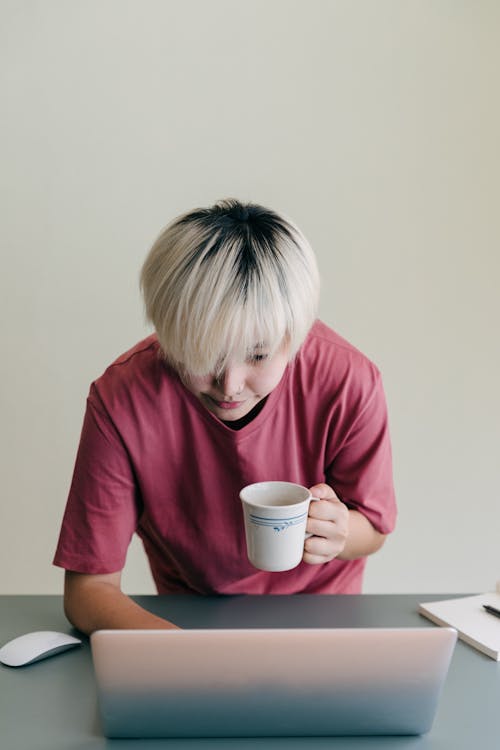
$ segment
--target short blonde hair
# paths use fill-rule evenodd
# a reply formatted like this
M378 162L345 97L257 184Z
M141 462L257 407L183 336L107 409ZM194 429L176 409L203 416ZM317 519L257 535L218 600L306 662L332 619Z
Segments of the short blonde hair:
M307 240L293 222L273 211L252 203L244 204L229 198L209 208L196 209L178 217L165 228L152 246L142 268L141 283L147 317L154 325L164 357L177 369L196 375L219 374L224 370L230 357L243 361L259 345L272 354L286 341L292 358L301 345L316 317L319 292L319 277L315 256Z

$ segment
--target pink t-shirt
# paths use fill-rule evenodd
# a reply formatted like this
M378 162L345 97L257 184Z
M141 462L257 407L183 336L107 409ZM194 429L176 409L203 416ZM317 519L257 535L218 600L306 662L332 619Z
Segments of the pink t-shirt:
M239 490L246 484L268 480L287 480L308 486L325 481L349 507L360 510L382 534L393 530L396 514L386 404L379 371L373 363L319 320L258 415L240 430L233 430L210 413L161 359L156 335L150 336L120 357L91 385L76 463L54 563L68 570L96 575L122 570L133 532L141 537L159 593L180 592L210 594L360 593L365 559L350 561L335 560L319 566L302 563L291 571L272 573L260 571L248 563Z

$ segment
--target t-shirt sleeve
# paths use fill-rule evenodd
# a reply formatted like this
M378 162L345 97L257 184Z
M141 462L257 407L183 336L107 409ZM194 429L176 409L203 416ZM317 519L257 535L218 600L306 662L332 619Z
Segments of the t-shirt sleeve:
M386 534L394 529L397 514L393 479L392 456L386 401L380 374L378 374L372 390L352 418L340 447L336 452L326 470L326 480L334 489L341 500L352 509L358 510L365 515L379 532Z
M127 550L138 521L138 494L131 464L124 444L119 434L98 394L96 387L92 385L90 391L71 485L53 564L72 571L93 574L117 572L124 567Z

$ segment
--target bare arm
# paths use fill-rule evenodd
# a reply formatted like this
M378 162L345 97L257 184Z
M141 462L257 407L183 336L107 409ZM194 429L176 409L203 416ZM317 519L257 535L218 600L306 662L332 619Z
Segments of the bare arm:
M386 536L375 529L368 519L360 512L353 510L349 510L349 533L344 547L338 558L342 560L350 560L369 555L379 550L385 542Z
M91 575L66 571L64 591L64 610L69 621L78 629L88 635L99 629L169 629L178 628L174 624L155 615L142 608L121 591L121 572L99 575Z

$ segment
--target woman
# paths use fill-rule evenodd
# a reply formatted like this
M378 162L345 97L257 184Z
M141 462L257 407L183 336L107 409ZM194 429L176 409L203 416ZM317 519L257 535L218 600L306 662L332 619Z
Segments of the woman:
M141 280L147 314L156 332L116 360L91 386L76 464L54 563L65 568L65 611L70 621L86 634L100 628L167 628L176 626L142 609L121 591L120 583L128 546L134 531L141 537L159 593L240 594L359 593L366 556L378 550L393 527L396 515L386 405L379 370L361 353L316 318L319 283L315 256L301 232L289 219L260 206L227 199L210 208L194 210L174 220L156 240L143 266ZM296 569L275 574L254 569L247 560L239 492L244 485L264 480L284 480L306 485L319 500L310 506L303 560Z

